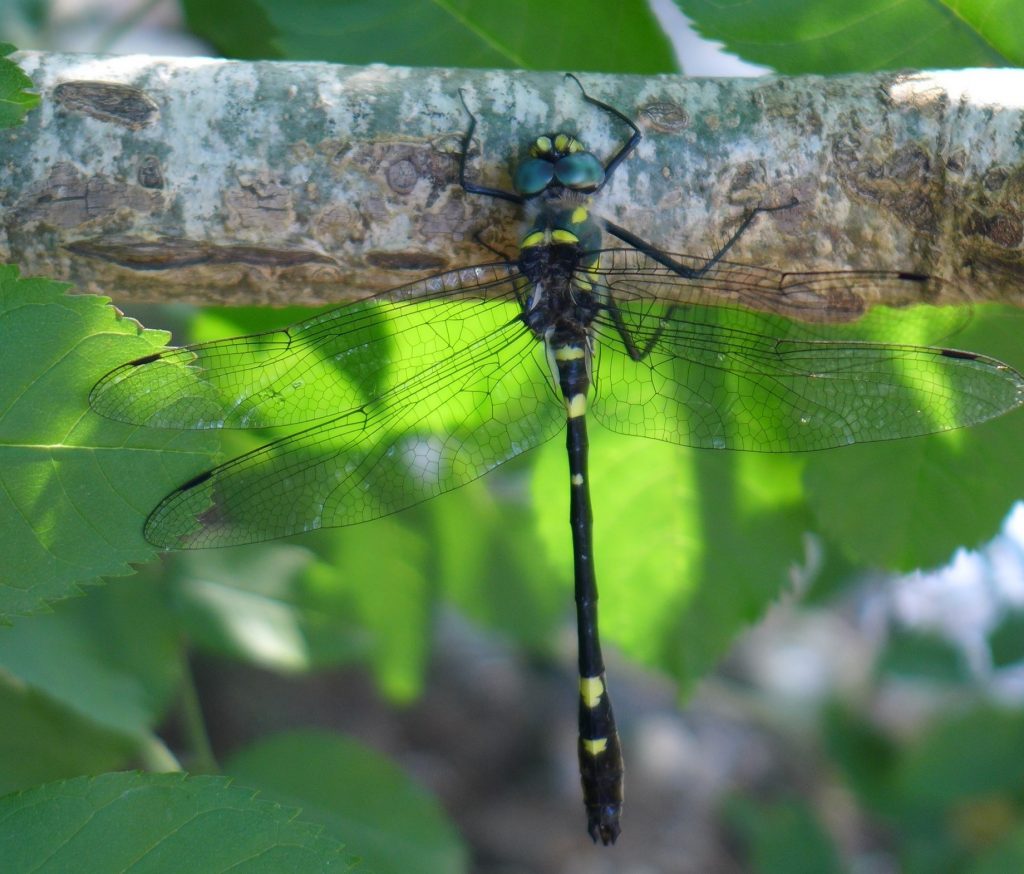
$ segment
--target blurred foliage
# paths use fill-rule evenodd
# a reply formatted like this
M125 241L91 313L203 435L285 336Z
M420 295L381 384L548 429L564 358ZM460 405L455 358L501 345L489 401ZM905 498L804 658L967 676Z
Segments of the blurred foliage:
M868 723L860 712L848 707L835 707L824 722L824 743L857 799L885 827L887 850L899 861L899 870L911 874L946 874L989 869L993 858L1015 861L1000 871L1021 871L1024 860L1019 834L1024 827L1024 794L1020 790L1024 767L1020 751L1024 738L1024 715L1017 709L1003 709L969 695L962 701L960 712L940 713L924 723L911 736L896 740Z
M734 797L727 802L723 811L725 821L737 837L749 870L755 874L840 874L844 870L832 841L809 805L799 800L760 802L748 798Z
M884 658L879 662L878 669L895 676L914 680L956 683L966 681L971 676L963 652L954 644L939 634L902 630L893 633L886 648Z
M1005 613L997 624L988 635L988 642L994 667L999 668L1010 666L1024 662L1024 612L1019 609Z

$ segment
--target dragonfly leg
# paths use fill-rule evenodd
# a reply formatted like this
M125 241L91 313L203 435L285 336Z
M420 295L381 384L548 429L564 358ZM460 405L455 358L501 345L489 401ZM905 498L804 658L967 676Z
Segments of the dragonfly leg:
M656 332L641 348L636 345L631 333L625 324L620 311L614 301L610 299L606 302L605 307L611 316L616 329L620 336L628 354L632 360L637 361L645 359L658 341L664 328L664 322L660 324ZM668 309L664 318L666 320L670 319L678 307L673 306Z
M653 245L629 231L607 220L601 221L606 231L684 278L691 279L699 279L714 267L731 249L744 233L758 215L793 208L800 202L794 197L785 204L770 206L760 205L749 210L743 217L739 225L727 241L699 268L690 267L679 262Z
M572 79L579 87L584 100L590 104L610 114L631 128L633 133L630 138L608 162L604 168L605 178L593 193L599 191L607 182L616 168L636 147L642 137L642 133L634 121L617 109L612 106L589 95L575 75L567 72L566 77Z
M470 123L462 141L459 165L459 179L460 185L466 192L503 200L517 204L524 204L524 199L518 194L500 189L480 185L466 180L466 168L470 146L477 122L476 117L468 107L463 90L459 89L460 99L470 119Z
M737 228L726 242L700 268L693 268L681 263L633 233L605 219L603 224L606 231L682 277L691 280L698 280L709 272L729 251L759 214L773 212L791 208L799 203L795 197L785 204L773 206L759 205L746 213ZM677 308L673 306L668 309L658 329L642 347L637 347L613 299L609 299L605 305L630 357L638 361L647 357L660 338L666 321L672 318Z
M483 239L482 233L478 230L474 232L472 237L475 243L486 249L493 254L497 255L502 261L513 261L516 256L511 255L492 245Z

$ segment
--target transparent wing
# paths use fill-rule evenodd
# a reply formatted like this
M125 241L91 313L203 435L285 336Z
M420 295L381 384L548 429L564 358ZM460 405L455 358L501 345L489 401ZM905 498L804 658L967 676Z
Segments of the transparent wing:
M109 418L145 426L182 429L262 428L309 423L332 417L356 407L405 382L437 360L494 327L495 320L515 318L514 291L520 275L512 264L499 263L445 273L334 309L281 330L173 349L125 364L101 378L90 394L92 409ZM485 300L479 307L467 307L464 302Z
M581 274L607 304L596 322L595 398L590 408L597 420L612 430L697 447L771 451L800 451L920 435L975 424L1014 408L1024 400L1024 377L1008 366L988 357L948 349L877 340L909 335L915 340L954 333L970 313L940 304L957 302L955 292L938 282L910 274L848 271L794 274L723 262L698 279L686 279L632 249L604 252L599 270ZM701 260L673 255L698 269Z
M564 409L554 396L542 349L520 320L481 332L397 387L350 411L231 460L179 488L161 502L148 518L144 534L153 543L168 547L213 547L265 540L322 527L346 525L372 519L409 506L466 483L508 459L553 436L564 426Z

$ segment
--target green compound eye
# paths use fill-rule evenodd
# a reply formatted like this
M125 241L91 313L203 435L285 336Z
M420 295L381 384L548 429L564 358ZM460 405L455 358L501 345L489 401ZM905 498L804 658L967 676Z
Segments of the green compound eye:
M561 184L568 188L575 190L583 190L594 189L600 186L605 177L603 166L593 154L588 152L577 152L561 158L554 167L554 175Z
M546 160L534 158L526 161L519 165L514 178L514 188L520 194L528 197L539 193L545 189L555 176L554 164Z

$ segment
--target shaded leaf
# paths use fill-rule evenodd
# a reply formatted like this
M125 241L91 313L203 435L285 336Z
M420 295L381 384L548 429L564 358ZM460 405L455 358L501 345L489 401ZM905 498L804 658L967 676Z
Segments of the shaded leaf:
M352 659L364 651L367 642L359 637L353 619L326 609L307 594L306 576L318 561L310 549L294 542L179 553L168 561L168 571L182 623L192 641L206 650L282 672L303 671Z
M245 58L276 57L297 60L320 60L356 64L383 63L416 66L446 66L651 73L674 71L676 66L669 43L647 5L639 0L593 0L584 6L528 0L514 4L497 4L479 0L459 0L444 4L399 0L376 0L372 2L345 0L184 0L190 26L228 56Z
M530 488L535 463L548 448L518 456L484 478L424 507L433 520L438 554L438 578L447 597L472 619L510 635L537 651L550 652L558 627L569 618L572 608L572 593L563 567L555 568L549 560L536 521L535 501ZM563 481L559 480L549 486L557 490ZM564 463L564 451L555 454ZM559 556L559 565L564 564L564 556Z
M861 803L886 815L892 815L898 810L900 801L893 790L894 775L899 763L901 752L897 744L864 718L863 714L834 702L825 712L822 728L823 742L832 760L839 766L848 784L859 797Z
M138 737L147 736L163 716L180 678L178 627L163 596L151 579L137 578L115 581L89 598L61 603L55 613L17 619L12 627L0 633L0 666L6 673L103 730Z
M285 805L302 807L302 819L324 825L325 833L345 842L375 874L404 874L421 871L433 874L456 874L469 870L466 851L437 801L379 754L358 743L326 732L302 731L269 737L235 754L226 764L226 771L242 783Z
M135 750L134 744L123 734L99 728L95 722L77 715L69 709L21 684L15 684L0 677L0 712L2 716L2 729L0 733L0 794L31 787L48 781L105 771L124 765ZM8 860L3 848L4 839L0 835L0 859Z
M0 799L0 854L8 872L46 872L69 871L100 874L181 871L224 872L345 871L354 867L340 842L321 833L321 827L296 819L297 812L258 798L251 791L230 785L224 778L120 773L91 778L83 777L12 794Z

